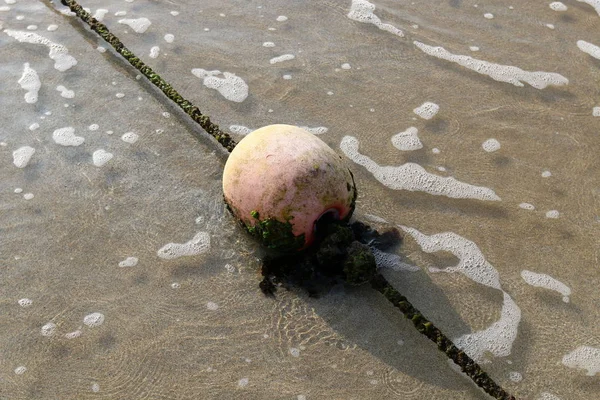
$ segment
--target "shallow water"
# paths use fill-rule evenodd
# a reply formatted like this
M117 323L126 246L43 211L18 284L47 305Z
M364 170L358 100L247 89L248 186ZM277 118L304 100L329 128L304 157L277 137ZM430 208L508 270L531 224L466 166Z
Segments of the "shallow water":
M600 3L593 0L563 2L367 1L102 1L82 0L125 44L236 139L265 124L286 123L307 127L344 156L360 188L356 218L377 226L396 225L407 235L397 257L381 258L386 277L430 319L482 364L494 379L521 399L592 399L600 396L599 274L600 182L598 161L600 114ZM259 292L259 251L222 207L221 175L226 153L97 37L55 3L29 0L5 0L0 9L1 94L0 166L0 399L88 398L175 399L488 399L448 363L447 359L378 295L367 288L338 287L317 300L299 291L279 291L274 301Z

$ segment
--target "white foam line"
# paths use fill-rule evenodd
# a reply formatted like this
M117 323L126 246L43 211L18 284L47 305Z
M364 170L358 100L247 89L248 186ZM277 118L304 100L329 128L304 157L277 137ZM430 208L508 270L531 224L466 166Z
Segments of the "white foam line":
M484 60L479 60L469 56L463 55L456 55L449 52L442 47L436 47L427 45L418 41L414 41L415 46L427 54L435 57L456 63L466 68L490 77L497 81L509 83L519 87L524 87L522 81L527 83L533 87L539 89L543 89L551 85L559 86L568 84L568 79L560 74L540 71L530 72L517 67L492 63Z
M446 232L430 235L426 235L413 228L402 226L399 227L410 235L426 253L432 253L442 251L448 251L459 259L458 264L452 267L447 267L443 269L434 268L430 268L430 272L446 272L450 273L457 272L461 273L473 281L484 285L490 287L501 290L499 275L498 271L486 260L482 252L475 243L453 232Z
M578 48L582 51L597 59L600 59L600 47L597 46L591 43L582 40L578 40L577 43Z
M295 56L292 54L283 54L285 55L278 56L271 59L270 60L270 64L273 64L282 62L290 60L295 59Z
M487 361L484 357L487 351L498 357L505 357L510 355L512 349L512 345L517 336L519 323L521 318L521 310L507 293L503 292L504 299L500 319L486 329L469 334L466 334L454 340L455 344L476 361L483 362Z
M390 24L383 23L379 17L375 15L373 11L377 8L375 5L365 0L352 0L351 7L347 17L355 21L372 24L376 26L380 29L394 34L400 37L404 37L404 33L399 29Z
M415 229L404 226L398 226L412 237L426 253L445 251L449 252L459 259L458 264L452 267L447 267L443 269L430 268L430 272L459 272L475 282L503 291L503 303L500 319L487 328L483 330L463 335L455 339L454 343L471 357L479 362L489 361L484 358L488 352L497 357L504 357L510 355L513 343L516 338L521 317L521 310L510 296L502 290L498 272L486 259L475 243L453 232L447 232L429 235L424 234Z
M222 73L219 70L208 71L201 68L191 69L192 74L199 78L203 79L203 83L206 87L217 90L220 94L228 100L236 102L243 102L248 96L249 87L244 80L233 73L227 72L222 72L224 78L220 78L216 76Z
M47 46L49 49L49 57L55 61L54 67L60 71L65 71L77 64L77 60L68 54L68 49L64 46L51 41L48 39L36 33L31 32L19 31L5 29L4 33L14 38L20 42L34 44L39 44Z
M569 303L569 297L571 293L571 289L563 283L550 276L546 274L541 273L537 273L526 270L521 271L521 276L527 284L536 287L540 287L556 291L563 295L563 301Z
M586 369L587 371L586 375L593 376L600 372L600 349L588 346L580 346L568 354L563 357L562 362L565 366L572 368Z
M36 71L30 67L30 63L25 63L23 73L21 77L18 82L22 89L27 91L24 96L26 102L31 104L32 103L36 103L38 99L38 93L41 87L41 82L39 77Z
M157 255L161 258L166 259L173 259L184 256L191 256L203 253L210 249L210 235L206 232L199 232L189 241L183 244L177 243L169 243L167 244L157 251Z
M148 18L142 17L143 18L131 19L122 19L118 21L119 23L127 25L137 33L144 33L148 28L151 24L151 22Z
M345 136L340 143L340 148L346 156L356 163L366 168L381 183L387 187L396 190L420 191L435 195L440 195L452 198L467 198L491 201L499 201L501 200L492 189L473 185L459 181L452 177L443 177L429 173L424 168L417 164L413 163L408 163L398 166L381 166L367 156L358 152L359 141L355 137L349 136Z

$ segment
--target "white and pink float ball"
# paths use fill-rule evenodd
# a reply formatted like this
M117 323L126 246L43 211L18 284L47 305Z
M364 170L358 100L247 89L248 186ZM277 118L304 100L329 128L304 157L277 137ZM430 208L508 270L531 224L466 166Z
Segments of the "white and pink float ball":
M223 189L225 200L234 215L243 223L250 233L258 237L267 247L281 251L292 251L304 249L314 241L317 220L327 214L337 220L348 220L354 210L356 195L355 183L351 172L343 163L342 157L316 136L296 126L279 124L266 126L250 133L239 142L230 155L225 165L223 177Z

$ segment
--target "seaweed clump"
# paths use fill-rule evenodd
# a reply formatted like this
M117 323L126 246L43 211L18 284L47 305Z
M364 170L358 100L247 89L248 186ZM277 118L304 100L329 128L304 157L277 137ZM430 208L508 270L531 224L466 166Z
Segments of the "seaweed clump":
M329 289L334 285L343 282L353 285L358 285L369 282L375 277L377 268L374 255L371 246L383 251L388 250L401 242L401 234L395 227L381 233L360 222L349 223L334 220L325 216L316 224L317 238L314 244L308 249L301 252L292 254L270 253L263 258L262 271L263 279L259 285L262 291L267 295L273 296L278 285L286 287L297 286L303 288L312 296L317 296Z

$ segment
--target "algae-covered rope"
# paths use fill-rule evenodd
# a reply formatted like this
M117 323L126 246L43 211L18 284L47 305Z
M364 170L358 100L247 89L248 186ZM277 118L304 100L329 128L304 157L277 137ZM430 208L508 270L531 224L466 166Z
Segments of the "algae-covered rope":
M411 320L417 330L436 344L439 350L443 352L456 364L461 368L462 372L471 378L475 384L481 388L488 394L498 400L515 400L516 398L508 393L501 387L471 358L463 351L456 347L453 342L427 319L412 304L393 287L386 280L381 274L377 273L370 281L371 286L380 293L397 308L402 312L407 319Z
M135 68L143 74L149 81L163 92L168 98L174 102L189 116L203 128L206 132L212 136L226 149L231 152L237 143L226 133L221 130L218 125L212 123L208 115L202 114L199 109L190 102L182 97L174 88L142 61L135 54L125 47L121 41L109 31L107 27L89 14L75 0L61 0L62 4L69 7L76 15L107 42Z

